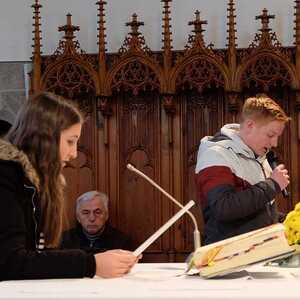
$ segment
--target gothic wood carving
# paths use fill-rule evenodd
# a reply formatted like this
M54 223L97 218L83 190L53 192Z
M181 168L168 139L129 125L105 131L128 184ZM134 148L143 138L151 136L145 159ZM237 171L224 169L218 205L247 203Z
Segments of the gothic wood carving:
M247 49L236 48L236 12L234 0L228 0L227 49L215 49L213 44L205 45L203 26L210 23L200 18L200 12L196 10L194 20L188 23L192 28L184 49L173 50L171 24L172 0L162 0L162 51L156 53L150 49L142 33L142 26L146 26L135 13L126 25L130 30L117 54L106 53L105 11L106 1L97 1L98 21L98 54L88 54L83 50L73 34L81 28L72 24L71 15L67 15L67 24L58 28L65 33L53 55L42 57L41 12L42 6L38 0L34 0L32 7L34 16L33 45L33 71L31 75L31 91L49 90L65 96L78 103L87 118L80 143L78 158L67 166L65 173L69 180L68 218L74 223L73 205L76 197L83 191L98 189L107 193L110 198L110 222L131 236L137 246L176 212L177 208L144 181L128 171L125 165L130 161L161 185L182 203L195 198L194 171L199 141L204 136L213 134L226 122L237 122L240 108L246 97L265 91L279 101L292 118L279 144L278 153L289 169L291 174L290 195L289 200L278 199L279 208L285 212L289 211L299 199L300 187L299 143L300 135L300 0L295 0L295 47L283 47L269 24L274 17L265 9L255 19L261 23L261 27ZM183 218L145 252L144 261L182 261L192 249L192 230L189 218ZM193 208L202 227L200 207Z

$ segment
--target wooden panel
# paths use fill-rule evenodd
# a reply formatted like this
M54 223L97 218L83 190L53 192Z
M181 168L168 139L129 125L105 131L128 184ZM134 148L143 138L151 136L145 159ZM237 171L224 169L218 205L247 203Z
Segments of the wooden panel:
M191 199L195 200L197 204L192 210L198 221L198 225L200 229L203 228L203 221L201 211L201 205L197 202L196 195L196 190L194 180L195 169L197 158L198 148L202 137L209 135L214 135L220 128L223 124L224 116L224 109L225 105L224 100L224 95L222 90L215 90L213 93L212 91L201 94L195 91L187 92L179 97L182 108L181 118L182 126L182 130L180 131L182 135L182 168L181 172L186 175L178 178L180 181L176 183L182 185L182 195L183 203L187 202ZM184 252L188 253L192 251L194 246L193 235L194 227L191 220L187 215L176 226L175 242L176 248L176 252Z
M157 229L161 226L162 213L160 195L150 184L136 174L128 170L126 166L129 162L158 183L160 182L160 157L159 153L160 145L160 107L157 94L150 94L142 96L135 96L125 95L119 98L117 103L118 113L118 145L119 151L118 168L118 173L119 191L117 203L117 226L132 237L136 247L147 238ZM161 241L161 239L149 247L149 251L153 251L158 252L162 250Z

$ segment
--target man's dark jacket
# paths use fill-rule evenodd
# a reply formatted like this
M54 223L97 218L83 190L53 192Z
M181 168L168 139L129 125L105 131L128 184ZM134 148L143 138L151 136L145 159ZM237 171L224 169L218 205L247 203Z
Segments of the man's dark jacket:
M80 249L84 250L89 253L94 253L103 252L107 250L116 249L132 250L131 240L123 233L107 224L105 226L103 231L99 237L92 242L91 242L83 232L82 226L78 223L76 227L71 229L67 231L63 234L62 242L60 247L63 249Z
M92 254L88 254L81 250L38 250L40 221L38 190L39 186L39 179L36 172L23 152L18 151L15 147L1 140L0 141L0 193L1 197L0 224L0 280L30 279L92 277L95 275L95 259Z

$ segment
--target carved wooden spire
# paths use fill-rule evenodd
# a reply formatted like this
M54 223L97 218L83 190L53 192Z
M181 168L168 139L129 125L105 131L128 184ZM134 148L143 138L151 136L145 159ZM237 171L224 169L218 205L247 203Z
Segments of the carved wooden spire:
M295 44L297 48L300 48L300 0L295 0L295 14L294 14L296 18L295 19L295 25L296 25L294 29L295 29L295 36L294 34L295 40Z
M98 8L98 18L99 16L98 25L99 23L98 32L99 30L98 36L99 56L100 64L105 63L105 50L106 52L105 46L106 44L105 37L106 39L105 28L106 30L105 25L106 22L104 18L105 16L105 10L104 6L108 3L105 1L101 0L96 3L99 7Z
M202 27L202 25L206 25L207 23L207 21L205 20L201 20L200 17L200 12L197 10L196 9L195 16L196 16L194 21L191 21L187 24L190 25L194 25L194 29L193 31L195 34L194 39L194 43L199 44L197 45L202 45L202 47L205 47L205 44L203 36L203 32L205 31Z
M236 18L235 11L234 2L233 0L229 0L227 10L229 14L228 15L228 21L227 26L228 24L228 31L227 29L228 35L227 39L228 41L228 63L231 69L235 70L236 68L236 41L236 32L235 25L236 25L235 18Z
M240 55L242 61L244 62L248 60L250 55L252 56L259 51L267 49L274 51L283 56L285 56L289 60L289 56L283 48L281 42L279 41L275 32L272 32L272 30L269 26L270 19L274 19L276 15L268 15L268 9L264 8L261 15L255 17L256 20L261 20L262 26L260 30L259 28L259 33L256 33L254 39L250 44L248 48L245 52Z
M172 36L170 20L171 21L170 13L171 13L170 9L170 5L169 3L173 1L171 0L161 0L162 3L164 3L163 18L163 26L162 24L163 30L163 41L162 39L163 44L164 60L164 65L166 68L171 67L171 62L172 61L171 54L172 44L171 34Z
M195 20L193 21L188 22L188 25L193 25L194 27L195 28L191 31L195 34L190 34L188 40L187 44L185 46L185 55L186 55L192 51L192 52L196 51L196 52L200 51L205 52L211 52L212 55L211 49L206 48L205 43L203 36L203 32L205 31L202 26L208 23L207 22L206 20L201 20L200 17L200 12L196 9L195 16ZM213 45L209 45L210 48Z
M270 19L274 19L275 17L275 15L268 15L268 10L265 8L264 8L261 15L255 17L257 18L254 19L258 20L260 19L262 24L262 28L260 30L261 32L260 45L269 46L273 45L272 44L272 38L270 34L271 28L269 28L269 23Z
M64 50L64 55L72 55L76 53L76 47L73 40L75 37L74 32L80 30L80 28L81 27L72 25L72 21L71 19L72 15L70 14L71 13L67 14L67 24L62 26L59 26L58 29L59 32L64 31L65 33L64 37L65 41Z
M139 29L140 26L144 26L144 22L142 22L138 21L137 13L136 15L135 12L132 16L132 21L126 23L126 26L130 26L131 27L131 31L130 35L131 35L133 39L137 39L140 34Z
M98 18L99 16L98 25L99 23L98 32L98 70L100 85L100 95L97 95L97 110L101 111L104 118L104 144L107 145L108 143L108 118L111 116L112 112L109 102L109 98L106 93L105 87L106 73L106 47L105 49L106 44L105 37L106 39L105 28L105 24L106 22L104 18L105 16L105 6L108 2L101 0L95 3L98 5ZM100 116L97 114L98 118Z
M106 75L106 64L105 53L106 49L105 48L106 44L105 37L106 39L105 28L106 30L105 25L106 22L104 18L105 16L105 10L104 6L108 3L105 1L101 0L96 3L98 6L98 18L99 16L98 25L99 23L98 32L98 46L99 46L98 50L99 74L101 88L103 91L104 82Z
M31 6L34 11L34 15L33 17L34 21L34 25L33 23L34 28L33 32L34 36L33 38L34 44L32 45L33 49L33 73L32 84L33 92L37 92L40 90L41 68L41 40L40 19L41 19L40 14L40 9L42 6L39 2L38 0L35 0L35 3Z
M295 19L295 33L294 38L295 36L296 54L296 67L299 78L300 78L300 0L295 0L295 14L294 14L296 18Z
M125 40L122 46L119 50L119 53L124 54L122 53L131 52L140 52L142 51L149 54L150 50L146 44L144 38L139 31L139 27L144 25L144 22L142 22L138 21L138 15L134 13L132 16L132 21L126 23L126 26L130 26L131 27L131 31L125 39Z

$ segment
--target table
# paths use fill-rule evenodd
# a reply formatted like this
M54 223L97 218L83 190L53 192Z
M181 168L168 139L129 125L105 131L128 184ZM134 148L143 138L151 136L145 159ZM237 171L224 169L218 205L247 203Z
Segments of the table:
M179 263L170 263L168 264L137 264L129 274L122 278L108 279L96 278L72 279L32 280L22 281L8 281L0 282L0 300L23 300L31 299L48 300L71 299L75 300L104 299L111 300L126 299L130 300L139 299L155 299L164 300L189 299L214 300L220 299L241 300L260 299L264 300L269 299L275 300L280 299L285 300L300 299L300 269L285 269L274 267L253 266L244 271L238 272L233 275L219 279L203 279L198 276L190 276L182 275L186 265Z

